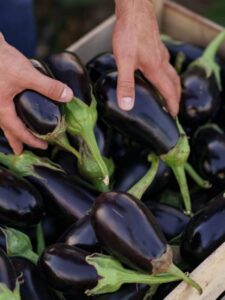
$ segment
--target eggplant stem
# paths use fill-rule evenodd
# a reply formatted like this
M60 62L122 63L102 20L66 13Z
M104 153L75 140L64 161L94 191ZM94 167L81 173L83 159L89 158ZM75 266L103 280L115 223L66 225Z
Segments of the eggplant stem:
M128 193L139 199L140 201L143 195L146 191L153 181L157 173L159 166L159 157L153 154L150 154L148 157L148 161L152 163L151 166L151 167L147 173L134 185L129 189Z
M211 183L208 181L203 179L194 169L187 161L184 166L185 170L188 174L195 182L199 187L206 189L208 189L212 187Z
M219 48L225 39L225 31L222 31L221 33L217 35L217 36L208 46L203 53L202 58L207 60L208 61L213 61L215 60L215 56Z
M34 251L30 250L26 250L25 252L20 254L20 256L25 258L29 260L35 264L36 265L38 261L39 258L38 253L37 255Z
M55 143L62 148L73 154L77 159L80 159L80 154L75 148L71 146L65 134L62 135L55 140Z
M202 290L202 289L198 283L193 280L183 272L177 267L173 264L172 263L167 271L171 274L175 276L176 276L184 281L189 285L196 289L200 295L201 295L203 291Z
M41 255L45 248L45 241L44 237L43 228L41 222L36 226L36 231L37 247L37 251L38 255Z
M109 177L108 170L99 150L96 140L93 130L85 130L83 129L81 134L82 138L86 144L92 156L96 162L100 169L102 174L104 184L107 186L109 185Z
M186 57L184 53L183 52L179 52L176 57L175 64L175 69L178 74L181 74L184 62L185 62Z

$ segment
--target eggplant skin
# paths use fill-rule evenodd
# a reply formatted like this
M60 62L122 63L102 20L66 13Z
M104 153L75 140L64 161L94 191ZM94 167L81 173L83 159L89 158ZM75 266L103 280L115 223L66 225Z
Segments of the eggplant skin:
M85 215L87 211L91 209L91 208L96 197L87 190L78 185L76 181L65 173L60 171L53 170L49 168L41 166L35 166L34 171L37 176L29 176L27 179L39 189L41 194L46 198L45 204L47 209L51 212L53 216L63 218L65 223L66 221L69 225L72 224Z
M180 119L183 124L193 128L204 124L208 121L213 118L220 109L221 99L220 93L216 79L214 75L208 77L204 69L197 67L193 67L187 71L181 76L182 82L182 92L180 110Z
M96 236L94 229L91 223L90 217L89 213L75 223L65 231L61 237L59 238L58 242L63 243L64 243L71 246L75 246L84 250L92 253L97 252L101 252L102 248L102 247L99 241Z
M30 225L34 225L40 222L43 215L43 203L42 198L38 191L27 181L15 175L2 167L0 167L0 223L4 225L11 226L25 227Z
M36 92L30 90L26 90L15 97L14 101L16 109L18 115L30 130L37 134L42 135L46 135L51 133L55 130L62 118L62 111L59 104L44 96Z
M21 298L24 300L55 300L55 299L48 288L46 283L43 278L42 278L38 268L30 261L24 258L20 257L11 257L10 260L13 265L13 266L15 270L17 278L18 277L22 275L22 282L20 285L20 290Z
M107 251L132 268L152 272L152 266L151 261L154 259L159 258L166 252L167 246L167 242L164 236L150 211L144 204L137 200L132 196L126 193L107 192L100 195L96 200L91 213L91 221L98 238Z
M54 244L46 249L43 253L39 260L38 264L40 271L44 274L45 278L49 285L58 290L67 294L75 294L84 293L86 290L94 288L97 285L99 277L95 268L87 263L85 259L88 254L89 253L85 252L78 248L63 244Z
M67 51L57 54L50 55L46 60L47 63L55 78L61 81L70 87L74 93L74 97L78 98L88 105L90 105L92 101L91 89L88 76L85 68L80 60L74 53Z
M181 248L181 254L184 259L194 267L201 263L205 259L225 241L225 197L224 192L211 201L209 205L197 213L190 221L186 228L182 237Z
M0 248L0 283L4 283L12 292L15 289L16 285L16 274L12 264L4 251Z
M100 116L112 127L123 134L142 144L144 146L152 150L159 155L168 153L177 143L180 136L175 120L165 110L162 106L160 98L156 91L151 84L139 76L135 74L135 99L136 99L134 107L131 111L123 111L118 107L116 90L118 73L114 72L101 77L95 87L95 94L99 104Z

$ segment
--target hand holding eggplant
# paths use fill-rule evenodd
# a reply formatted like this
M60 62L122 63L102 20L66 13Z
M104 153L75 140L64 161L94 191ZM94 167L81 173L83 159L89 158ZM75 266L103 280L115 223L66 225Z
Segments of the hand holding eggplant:
M173 68L169 63L169 56L168 52L160 40L159 30L153 6L151 2L147 0L132 1L126 0L124 1L116 0L116 23L113 38L113 45L115 57L118 68L118 80L117 97L120 108L126 110L131 110L134 105L135 96L134 87L134 71L137 69L141 70L145 76L160 92L166 100L167 108L173 116L177 115L179 108L180 93L181 91L179 78ZM136 101L140 101L136 96Z
M26 89L34 90L54 100L61 102L66 102L72 99L73 93L66 85L47 77L35 70L29 60L18 51L7 43L1 33L0 36L0 73L5 75L1 77L0 84L0 92L1 96L0 103L0 126L3 130L9 142L15 153L19 154L23 148L22 144L24 143L34 147L46 149L47 145L46 143L33 136L26 128L16 114L13 99L16 95Z

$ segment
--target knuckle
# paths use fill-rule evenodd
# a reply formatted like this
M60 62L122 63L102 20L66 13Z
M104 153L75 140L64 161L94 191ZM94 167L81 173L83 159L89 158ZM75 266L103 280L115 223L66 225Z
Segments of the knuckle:
M49 84L47 88L47 93L46 93L49 98L60 98L61 95L63 91L63 84L61 84L61 83L54 80L52 80Z

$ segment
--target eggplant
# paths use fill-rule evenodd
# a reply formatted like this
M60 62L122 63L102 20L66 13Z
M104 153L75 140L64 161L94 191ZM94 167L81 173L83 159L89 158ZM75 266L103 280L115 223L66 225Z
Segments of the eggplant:
M91 223L90 217L89 213L75 223L65 231L61 237L58 240L59 243L63 243L68 245L77 247L89 252L93 253L96 252L101 252L102 248L100 243L96 236L95 232Z
M107 53L102 53L93 58L87 63L86 67L88 72L89 78L90 78L93 85L97 82L100 77L105 74L117 70L117 67L114 55L111 53L105 52Z
M40 222L43 215L43 202L42 198L37 190L28 182L24 179L20 178L4 168L0 166L0 223L6 225L25 227L30 225L34 225Z
M187 70L181 75L182 87L182 91L180 111L180 117L182 124L190 126L192 128L196 128L201 125L203 125L215 116L219 110L221 102L221 93L222 87L220 73L220 66L215 60L215 55L225 38L225 32L222 32L210 43L200 58L191 63Z
M172 251L152 214L146 206L130 194L124 193L108 192L99 196L96 200L91 213L91 221L98 238L108 252L119 259L123 263L132 268L154 274L157 274L165 272L175 275L183 279L201 292L201 288L184 275L173 263Z
M145 202L146 206L149 208L156 220L163 233L167 239L168 241L174 238L182 233L190 220L190 217L186 215L179 210L171 206L165 204L161 204L156 202L150 201L152 202Z
M201 127L196 133L193 138L192 145L193 143L192 150L192 159L194 164L198 170L201 175L212 182L215 186L219 186L223 188L225 181L225 135L223 131L218 127L214 124L209 124L209 125Z
M191 219L186 228L184 232L182 237L181 248L181 254L184 259L191 265L195 267L199 264L205 259L225 241L225 228L224 224L225 216L225 196L224 192L211 201L210 204L201 210Z
M94 297L94 300L143 300L146 294L150 288L149 286L143 284L136 285L138 284L133 284L128 285L123 285L119 291L115 293L105 294L97 296Z
M157 277L144 273L140 273L132 270L126 269L120 264L120 262L109 256L97 253L91 255L78 248L63 244L56 244L47 248L41 256L38 265L41 271L44 275L49 285L62 292L66 295L74 295L85 294L89 296L111 293L118 291L123 284L130 283L159 284L159 283L175 281L179 280L179 277L169 274L165 274ZM112 279L112 274L114 275Z
M9 289L12 291L16 288L16 275L13 267L10 261L5 252L1 249L0 250L0 287L2 283ZM0 295L1 297L1 293L0 291Z
M30 261L24 258L20 257L11 257L10 260L13 266L16 273L16 277L20 277L22 273L20 288L21 299L25 300L55 300L55 299L47 285L41 275L38 268Z
M96 101L93 95L86 70L77 56L73 53L66 51L59 54L52 55L48 57L47 62L55 77L66 84L73 90L74 96L73 100L64 106L65 110L66 124L67 130L71 135L80 136L84 143L79 150L79 154L77 155L79 168L81 173L97 186L100 191L108 190L106 189L109 184L109 172L106 164L99 150L94 133L94 128L97 121L97 116Z
M101 77L97 83L95 89L95 93L99 103L99 108L101 112L101 117L111 126L125 135L132 137L132 138L157 155L172 169L179 184L184 201L185 210L187 214L191 214L191 202L187 185L186 178L185 169L194 180L198 178L197 183L204 187L208 187L208 183L202 181L196 173L187 162L190 152L190 147L186 136L179 123L175 121L163 107L161 104L161 100L159 95L150 83L137 75L135 77L135 98L139 100L135 102L133 110L129 111L124 111L120 110L117 104L117 95L116 91L118 72L113 72Z

